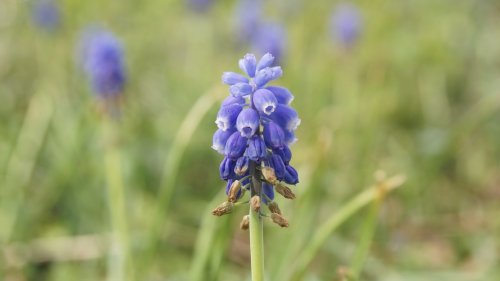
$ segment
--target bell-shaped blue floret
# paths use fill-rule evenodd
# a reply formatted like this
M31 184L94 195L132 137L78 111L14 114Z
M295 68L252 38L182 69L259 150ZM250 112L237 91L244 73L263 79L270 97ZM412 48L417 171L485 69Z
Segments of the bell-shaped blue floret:
M267 150L264 142L262 138L258 136L254 136L249 140L248 147L245 152L245 155L251 160L255 161L259 161L266 157Z
M273 149L273 153L279 155L285 164L286 165L288 165L291 160L292 156L292 153L288 146L284 146L282 147L277 149Z
M242 156L245 151L247 144L247 138L240 136L242 135L238 132L234 132L228 139L225 147L224 154L228 157L235 160ZM234 170L234 165L233 168Z
M293 101L294 97L289 90L283 87L275 86L269 86L265 88L272 92L276 98L278 103L281 104L288 105Z
M270 115L270 119L277 123L280 126L285 130L291 132L297 129L297 128L300 124L301 120L298 117L298 115L296 111L292 108L288 106L284 105L278 104L276 108L272 114Z
M254 135L258 128L259 128L260 120L259 114L253 109L251 108L246 108L241 111L237 118L236 125L236 126L241 135L247 138L249 138Z
M253 95L253 103L258 111L263 114L268 115L269 115L274 112L275 109L277 105L277 100L273 93L271 91L264 89L258 89Z
M284 180L286 183L295 185L296 184L299 182L298 178L298 174L297 172L292 166L288 165L286 167Z
M284 133L285 137L285 143L288 147L289 146L293 144L298 140L294 132L286 131L285 129Z
M235 129L231 129L224 131L220 129L219 129L214 133L213 137L213 141L212 148L221 154L224 154L224 152L227 141L232 134L236 131Z
M269 163L274 170L276 178L279 180L283 180L284 179L286 170L285 165L282 159L279 155L275 154L274 154L270 157L269 162Z
M285 143L285 135L282 128L272 121L268 121L270 122L265 123L263 127L263 135L266 146L271 149L274 149L282 147Z
M227 180L234 177L234 168L236 161L233 160L228 157L225 157L223 161L221 163L219 169L221 179L226 180Z
M215 122L217 124L218 128L224 131L225 131L232 128L236 125L236 121L239 114L242 110L242 106L239 104L234 103L236 104L232 104L225 106L221 107L217 115L217 118Z

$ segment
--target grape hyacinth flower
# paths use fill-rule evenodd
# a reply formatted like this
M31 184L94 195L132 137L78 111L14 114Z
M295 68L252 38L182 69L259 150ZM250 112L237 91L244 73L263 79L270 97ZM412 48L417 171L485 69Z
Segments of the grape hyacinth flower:
M123 49L121 42L110 32L99 28L90 28L84 31L79 47L79 54L82 67L88 78L95 96L98 100L99 109L110 116L116 119L120 116L120 108L126 77Z
M274 187L279 186L276 191L282 193L284 188L288 192L292 191L283 184L298 184L298 175L296 171L290 164L292 154L289 147L295 140L295 131L300 123L297 112L290 105L294 97L289 90L283 87L267 85L268 83L281 77L283 72L280 66L273 66L275 57L267 52L258 62L254 54L246 54L239 62L239 67L247 75L231 72L225 72L222 76L222 82L228 85L230 96L223 101L215 122L218 128L214 135L212 148L224 156L219 169L221 178L227 182L227 195L231 194L231 185L238 180L241 190L250 192L251 197L258 196L261 203L268 204L274 200ZM220 210L216 209L213 214L221 214ZM240 192L238 196L242 196L245 192Z
M358 8L354 4L348 3L342 3L337 6L333 12L331 19L330 26L331 30L334 40L339 42L346 47L352 47L359 37L361 32L362 24L362 20L361 15Z
M47 31L52 31L56 30L60 23L60 18L61 18L59 6L52 0L38 0L34 5L32 11L32 19L35 24L39 27Z

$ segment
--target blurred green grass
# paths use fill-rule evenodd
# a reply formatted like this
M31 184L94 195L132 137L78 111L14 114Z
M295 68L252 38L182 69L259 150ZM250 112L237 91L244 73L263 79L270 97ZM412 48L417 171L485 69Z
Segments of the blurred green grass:
M295 190L299 198L293 202L281 200L280 205L292 225L285 230L268 223L265 227L267 273L273 277L281 261L294 262L295 256L283 256L290 243L302 245L314 234L319 224L338 211L344 203L373 183L373 173L380 168L390 174L406 173L408 180L404 187L387 196L382 206L362 280L497 280L499 276L500 155L500 55L499 5L493 1L357 1L364 18L364 30L356 47L348 53L330 39L327 26L335 1L281 1L266 2L266 14L286 24L289 44L282 66L285 74L278 84L288 87L296 97L294 103L302 120L292 162L298 167L302 180ZM196 99L219 84L222 71L237 70L236 60L250 50L238 42L234 32L233 1L219 1L205 14L192 13L181 1L61 1L63 27L51 34L43 33L30 23L30 3L7 0L0 2L0 158L1 186L0 226L2 230L16 211L14 196L21 198L17 219L9 240L0 242L3 253L0 268L4 280L105 280L107 268L106 246L98 257L75 261L39 259L35 254L20 254L19 246L30 248L34 242L47 243L55 239L93 235L105 239L110 231L100 130L101 119L85 79L77 66L75 49L81 30L89 23L100 23L114 31L124 42L129 80L125 94L124 115L120 127L129 224L139 280L190 280L197 239L203 218L216 231L206 261L203 280L249 279L248 237L238 226L243 209L224 219L206 216L211 203L225 200L219 193L224 186L217 173L220 156L210 149L216 106L211 109L195 131L181 160L171 204L163 211L163 224L153 242L148 237L167 156L180 126ZM330 237L308 270L305 280L333 280L342 266L350 267L369 208L353 217ZM148 243L157 243L152 259Z

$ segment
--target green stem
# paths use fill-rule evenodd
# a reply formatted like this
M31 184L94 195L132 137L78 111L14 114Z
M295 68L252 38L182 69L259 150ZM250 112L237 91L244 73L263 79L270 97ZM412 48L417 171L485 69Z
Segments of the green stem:
M376 229L377 216L379 212L382 200L374 200L370 209L366 218L358 245L359 245L353 260L351 267L352 276L354 280L358 280L368 255Z
M110 273L109 280L133 280L133 266L129 252L129 236L125 203L125 193L123 181L120 150L117 143L114 125L109 122L104 121L105 146L105 163L106 177L108 192L108 201L113 232L113 242L110 260Z
M249 229L250 233L250 241L251 263L251 269L252 281L264 281L264 254L263 231L263 220L259 210L259 212L253 211L251 205L250 207L249 213L250 221ZM258 171L256 168L256 163L253 161L251 161L250 166L250 174L252 175L251 188L251 196L261 195L261 189L260 176Z

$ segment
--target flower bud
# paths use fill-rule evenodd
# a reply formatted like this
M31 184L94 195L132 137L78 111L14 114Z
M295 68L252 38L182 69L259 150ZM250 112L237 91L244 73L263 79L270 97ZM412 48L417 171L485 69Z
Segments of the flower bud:
M268 67L258 71L254 79L254 81L257 87L260 87L273 80L277 79L281 77L283 73L281 67L277 66L278 67Z
M234 132L228 139L226 143L224 154L228 157L232 159L237 159L242 156L245 151L247 143L247 138L240 136L242 135L238 132Z
M275 202L270 202L268 205L268 207L271 213L279 214L280 215L282 214L280 209L277 203Z
M267 150L263 139L259 136L255 135L249 140L247 149L246 150L245 155L251 160L255 161L259 161L265 158L267 153Z
M258 195L254 195L250 200L250 205L252 210L256 212L259 212L261 203L260 197Z
M228 201L234 203L239 199L239 195L241 194L241 182L238 180L234 180L230 187L228 194Z
M276 213L271 213L271 218L273 222L277 224L281 227L288 227L289 225L288 221L281 215Z
M270 167L262 167L261 171L263 176L264 176L265 180L272 184L275 184L277 180L274 169Z
M267 53L262 56L262 57L259 61L257 65L257 71L258 71L271 66L274 61L275 58L274 57L271 53Z
M230 92L233 97L243 97L248 95L252 93L253 89L253 88L250 84L246 83L238 83L231 86L230 87Z
M228 202L226 201L221 204L212 211L212 214L216 216L220 216L231 213L234 207L234 205L232 202Z
M290 188L280 183L279 183L275 185L275 190L284 197L288 199L295 199L296 197L294 193L292 192Z
M234 169L235 174L239 176L243 176L247 173L249 165L249 161L248 157L244 156L241 157L237 159L236 165Z
M273 168L277 179L279 180L283 180L285 176L286 170L285 165L282 159L279 155L274 154L270 157L269 162L270 164Z
M292 101L293 101L294 97L289 90L283 87L275 86L269 86L265 88L267 89L273 93L277 100L279 104L289 105Z
M285 135L283 129L274 122L270 121L270 122L264 124L263 129L263 135L265 142L266 146L271 149L280 149L278 148L284 147L283 146L285 142Z
M246 73L249 77L253 77L255 76L256 68L256 64L257 64L255 55L251 54L246 54L243 58L239 60L239 65L240 69Z
M273 185L269 184L270 183L263 182L262 185L262 200L264 204L267 204L273 200L274 200L274 190Z
M240 224L240 229L244 230L248 230L250 222L249 219L249 215L245 215L242 219L241 223Z
M233 85L237 83L249 83L248 78L240 74L232 72L224 72L222 76L222 82L228 85Z
M219 169L221 179L226 180L227 180L233 176L234 171L235 161L229 158L230 157L225 157L223 161L221 163Z
M292 166L288 165L286 167L285 173L284 180L286 183L295 185L296 184L299 182L298 178L298 174L297 172Z

